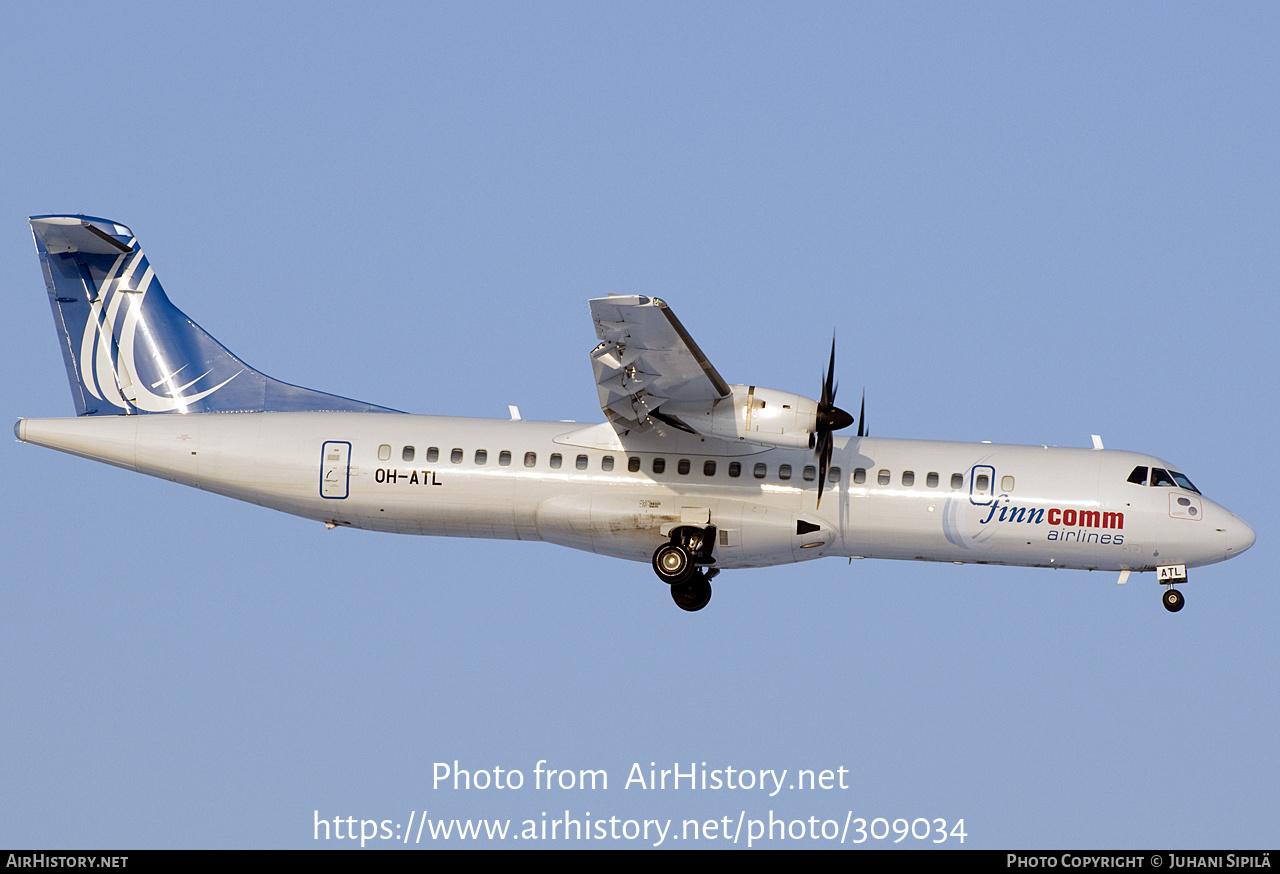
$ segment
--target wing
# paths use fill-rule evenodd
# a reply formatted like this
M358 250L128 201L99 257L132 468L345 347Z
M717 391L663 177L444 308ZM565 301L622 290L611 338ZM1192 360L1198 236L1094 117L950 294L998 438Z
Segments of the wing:
M633 295L594 299L589 301L599 343L590 353L602 409L617 431L662 429L664 425L696 433L675 411L703 410L709 413L720 400L731 395L731 387L723 380L665 302L657 298Z

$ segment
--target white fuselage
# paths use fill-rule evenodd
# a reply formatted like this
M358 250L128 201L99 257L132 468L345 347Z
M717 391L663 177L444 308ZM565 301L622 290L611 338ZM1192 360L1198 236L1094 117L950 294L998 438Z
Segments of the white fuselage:
M15 429L19 439L335 525L409 534L537 540L644 562L678 524L716 527L715 561L720 569L766 566L825 556L840 556L1136 571L1177 564L1204 565L1232 557L1253 543L1253 530L1226 509L1186 488L1139 485L1126 481L1135 466L1173 468L1150 456L1123 451L836 437L830 479L818 507L813 452L722 441L695 435L628 435L625 449L611 425L474 419L381 413L270 412L20 420Z

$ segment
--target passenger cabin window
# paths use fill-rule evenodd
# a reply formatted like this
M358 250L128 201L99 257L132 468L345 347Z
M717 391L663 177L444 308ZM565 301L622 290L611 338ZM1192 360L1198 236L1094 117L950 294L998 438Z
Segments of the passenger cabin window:
M741 474L741 463L736 461L729 463L728 472L730 477L735 478L739 477Z
M891 477L890 471L886 469L883 469L878 472L878 483L881 485L889 485Z
M863 468L856 468L853 475L853 481L857 484L864 484L866 480L866 470Z
M464 453L461 448L454 448L451 452L451 463L457 464L462 462Z
M816 467L812 465L806 465L802 471L802 477L804 481L811 482L816 479Z
M502 466L509 466L512 459L512 455L510 451L505 450L500 452L499 457L499 464Z
M990 482L989 474L980 474L976 476L975 487L977 491L985 494L989 490Z
M913 486L915 481L915 475L913 471L904 471L902 475L902 485L908 487Z
M689 459L679 459L677 466L677 472L681 475L688 475L690 471L691 467Z
M588 456L584 454L579 454L575 460L575 466L577 470L586 470L588 466Z
M715 475L717 466L715 460L708 460L704 462L703 469L704 475L709 477Z
M959 490L963 488L964 478L962 474L958 473L953 473L950 480L950 485L953 490Z
M410 445L408 446L404 446L402 450L402 460L408 462L414 461L415 455L415 447Z
M534 468L536 465L536 461L537 457L535 452L525 452L523 463L526 468Z
M561 453L553 453L549 458L549 466L553 469L561 469L563 459Z
M1127 482L1143 486L1147 484L1148 467L1144 466L1136 466L1129 476Z
M639 472L641 465L641 459L638 457L630 457L628 460L628 472Z
M939 484L939 474L936 472L929 472L926 477L926 486L930 488L936 488Z
M602 457L601 464L603 471L612 471L614 467L614 456L607 456Z
M1010 476L1003 476L1001 482L1001 488L1003 492L1010 493L1014 490L1015 482L1014 477Z
M829 469L828 476L828 484L838 484L842 478L842 469L837 466Z
M652 463L652 471L656 474L662 474L665 470L665 459L657 456Z
M428 448L427 453L427 461L431 463L436 463L439 459L439 448L433 446Z
M476 465L485 465L487 462L487 450L479 449L475 453L474 460Z
M385 461L390 459L391 453L391 446L388 444L379 445L378 454L379 460Z
M778 475L780 480L790 480L792 473L791 465L787 464L783 464L779 466Z
M767 465L764 463L755 463L753 471L753 476L757 479L764 479L767 473Z

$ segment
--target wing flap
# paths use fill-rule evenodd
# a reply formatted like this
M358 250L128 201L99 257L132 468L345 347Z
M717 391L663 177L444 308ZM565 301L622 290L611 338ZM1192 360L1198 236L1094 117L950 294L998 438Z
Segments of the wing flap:
M599 345L590 353L602 408L616 428L642 430L669 424L669 417L653 416L663 404L672 401L683 411L702 408L709 412L719 400L730 395L731 390L666 304L658 298L633 295L594 299L589 301Z

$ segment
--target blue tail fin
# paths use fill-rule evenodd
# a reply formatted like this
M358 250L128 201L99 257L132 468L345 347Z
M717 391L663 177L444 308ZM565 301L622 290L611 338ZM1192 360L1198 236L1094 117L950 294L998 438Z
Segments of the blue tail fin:
M31 223L78 415L268 411L332 411L395 412L389 409L279 382L249 367L180 311L167 298L130 229L108 220L78 215L31 217Z

